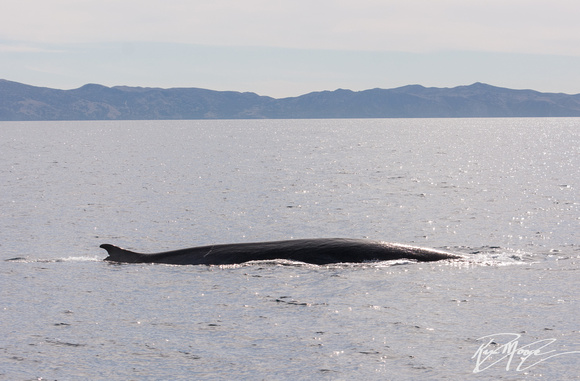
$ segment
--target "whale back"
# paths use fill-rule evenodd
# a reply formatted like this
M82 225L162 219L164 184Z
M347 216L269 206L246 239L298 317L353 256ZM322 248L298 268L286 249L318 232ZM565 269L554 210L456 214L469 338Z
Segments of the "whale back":
M403 259L410 259L420 261L436 261L446 259L460 258L460 256L438 250L370 240L337 238L317 238L280 241L211 245L150 254L142 254L123 249L113 245L105 244L99 246L107 251L109 255L105 260L109 261L129 263L159 263L185 265L212 265L237 264L252 261L283 259L321 265L333 263L358 263L368 261Z

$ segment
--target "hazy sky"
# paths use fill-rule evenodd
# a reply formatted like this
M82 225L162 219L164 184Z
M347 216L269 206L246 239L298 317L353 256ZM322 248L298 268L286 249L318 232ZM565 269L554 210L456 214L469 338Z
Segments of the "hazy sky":
M580 2L576 0L298 0L3 0L0 15L0 78L36 85L67 89L90 83L160 87L200 87L221 90L251 91L276 97L292 96L314 91L344 88L359 90L378 87L388 88L411 84L446 87L482 82L498 86L580 94Z

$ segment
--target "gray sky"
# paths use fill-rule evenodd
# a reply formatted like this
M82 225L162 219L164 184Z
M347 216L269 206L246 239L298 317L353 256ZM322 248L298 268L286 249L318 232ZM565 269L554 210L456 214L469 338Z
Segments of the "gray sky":
M446 87L482 82L498 86L580 94L580 2L576 0L404 0L39 0L3 0L0 15L0 78L36 85L67 89L90 83L160 87L199 87L220 90L251 91L276 97L293 96L313 91L347 88L357 90L379 87L388 88L411 84Z

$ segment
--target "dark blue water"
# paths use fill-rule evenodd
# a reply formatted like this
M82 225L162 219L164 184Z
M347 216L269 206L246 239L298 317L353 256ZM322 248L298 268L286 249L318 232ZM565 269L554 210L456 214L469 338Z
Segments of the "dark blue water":
M398 379L563 379L578 379L580 359L580 349L579 319L580 195L580 119L405 119L393 120L208 121L0 123L0 204L0 378L9 380L50 379ZM468 260L425 264L403 261L317 267L275 261L224 267L108 264L99 244L107 242L146 253L206 244L309 237L369 238L445 249L470 256ZM503 360L498 353L487 359L472 358L490 335L500 334L491 345L501 350L518 333L518 348L534 348L554 338L550 345L522 360L523 351Z

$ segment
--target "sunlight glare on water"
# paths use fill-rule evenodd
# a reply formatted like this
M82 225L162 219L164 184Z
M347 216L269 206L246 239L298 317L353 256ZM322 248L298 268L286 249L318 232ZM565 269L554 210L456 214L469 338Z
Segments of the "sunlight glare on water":
M580 351L578 344L580 120L572 118L504 119L284 120L234 121L165 121L0 123L0 151L5 163L0 169L0 260L0 333L0 379L367 379L372 380L467 379L477 367L475 356L484 336L502 333L520 334L519 347L545 339L557 339L545 349L561 353ZM318 266L274 260L227 266L118 265L101 261L107 254L98 246L106 242L141 252L157 252L207 244L276 240L313 237L367 238L441 249L465 255L468 259L420 264L409 260ZM520 360L481 363L478 379L544 378L563 380L578 379L579 354L569 353L543 361L519 372ZM505 343L505 337L496 337L497 345Z

